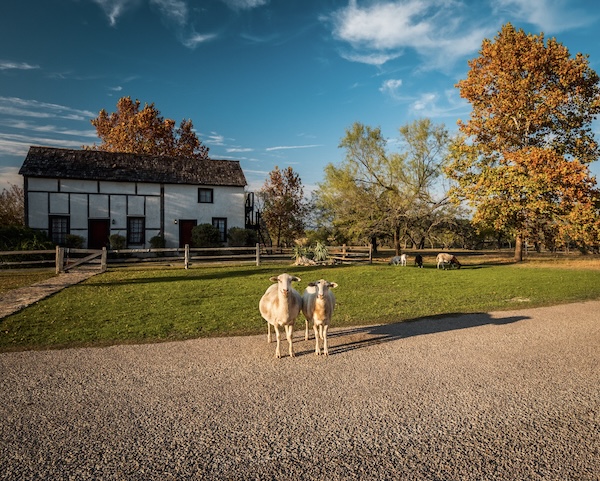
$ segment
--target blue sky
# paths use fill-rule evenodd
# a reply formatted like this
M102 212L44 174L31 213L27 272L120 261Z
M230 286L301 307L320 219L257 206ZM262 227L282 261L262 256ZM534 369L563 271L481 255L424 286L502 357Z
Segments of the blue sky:
M357 121L381 128L391 150L398 148L398 127L425 116L455 132L457 118L467 119L471 108L460 97L454 85L468 73L467 60L476 57L483 38L493 38L506 21L528 32L554 37L568 47L572 55L578 52L589 54L591 67L600 73L600 2L593 0L102 0L11 0L0 6L0 189L22 180L16 175L30 145L75 148L99 142L90 121L102 109L114 112L118 98L125 96L155 105L162 115L177 121L190 117L202 142L210 148L211 158L240 160L251 190L260 189L272 168L291 166L300 176L307 192L322 180L325 164L342 162L345 152L337 147L347 128ZM595 162L591 170L598 176L600 168Z

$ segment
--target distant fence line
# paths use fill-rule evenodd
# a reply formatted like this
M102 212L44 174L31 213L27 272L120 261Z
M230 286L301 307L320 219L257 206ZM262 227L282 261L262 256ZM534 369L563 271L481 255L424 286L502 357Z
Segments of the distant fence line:
M129 249L109 250L105 248L100 250L88 249L67 248L58 246L52 250L0 251L0 268L7 267L29 267L55 264L56 273L66 272L74 268L92 264L104 272L109 264L129 264L143 262L166 262L177 263L182 262L184 268L188 269L192 262L207 262L211 261L230 262L249 262L254 263L258 266L264 261L272 261L288 259L293 259L293 249L287 248L268 247L257 244L253 247L193 248L188 245L184 247L170 248ZM335 263L342 263L347 264L359 262L372 262L372 250L370 246L348 246L344 245L327 247L329 259ZM17 256L39 256L48 258L4 261L3 257L13 257Z

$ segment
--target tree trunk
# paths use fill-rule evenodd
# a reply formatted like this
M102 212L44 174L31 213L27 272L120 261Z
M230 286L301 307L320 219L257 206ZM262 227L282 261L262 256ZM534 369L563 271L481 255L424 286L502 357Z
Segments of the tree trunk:
M515 262L522 262L523 260L523 238L521 233L518 233L515 240L515 249L514 258Z
M377 238L376 236L372 236L371 239L372 252L375 254L377 254Z
M394 232L394 242L395 254L396 256L400 255L401 248L400 245L400 228L398 227L397 226Z

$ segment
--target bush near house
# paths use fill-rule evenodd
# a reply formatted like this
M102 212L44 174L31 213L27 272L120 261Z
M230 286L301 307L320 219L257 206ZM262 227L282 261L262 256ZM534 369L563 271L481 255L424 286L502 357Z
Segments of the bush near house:
M237 227L233 227L228 230L228 242L229 246L234 247L248 247L255 246L258 240L256 230L246 229Z
M221 239L221 234L219 230L211 224L206 223L204 224L199 224L192 229L192 245L197 248L204 247L221 247L222 244Z

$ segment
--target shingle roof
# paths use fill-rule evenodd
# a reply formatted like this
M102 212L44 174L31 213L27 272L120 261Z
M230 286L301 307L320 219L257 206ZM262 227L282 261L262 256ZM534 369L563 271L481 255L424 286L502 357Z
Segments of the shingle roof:
M169 157L87 150L74 150L35 146L31 146L19 173L24 176L33 177L62 178L86 180L103 180L112 181L207 185L222 186L246 186L246 179L238 161L222 160L199 160L181 157Z

